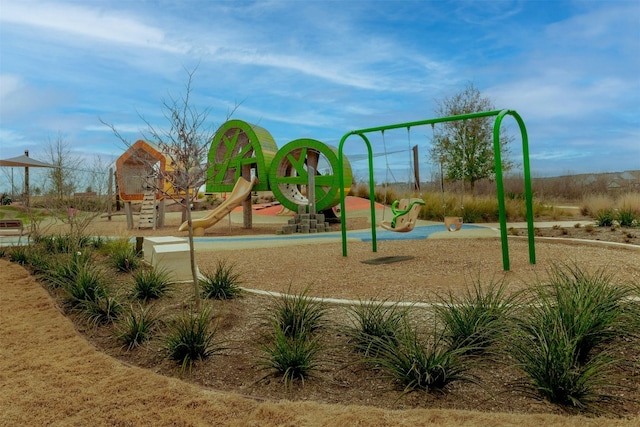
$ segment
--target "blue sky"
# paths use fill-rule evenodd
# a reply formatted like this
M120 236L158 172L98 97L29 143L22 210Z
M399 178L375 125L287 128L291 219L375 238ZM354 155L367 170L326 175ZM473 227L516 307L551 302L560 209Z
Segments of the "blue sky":
M145 127L140 116L162 126L161 99L182 94L188 71L196 68L193 84L195 106L209 110L209 124L215 131L235 105L242 103L232 117L259 125L270 131L279 147L296 138L313 138L337 146L342 135L354 129L433 118L435 101L454 94L471 82L499 108L515 109L523 117L529 133L532 175L541 176L640 169L640 1L260 1L142 0L30 1L0 0L0 159L16 156L29 149L32 157L45 160L44 145L61 134L77 156L115 159L126 149L98 119L106 120L134 142ZM416 143L421 148L421 177L428 178L432 168L427 159L431 128L415 128L409 143L406 131L388 132L386 139L387 151L403 150ZM409 152L387 156L394 180L405 180L409 173ZM366 148L354 139L344 151L358 159ZM366 177L366 161L353 161L356 176ZM385 151L377 134L371 138L376 152ZM375 157L378 173L386 171L384 157ZM512 147L516 162L521 155L519 136Z

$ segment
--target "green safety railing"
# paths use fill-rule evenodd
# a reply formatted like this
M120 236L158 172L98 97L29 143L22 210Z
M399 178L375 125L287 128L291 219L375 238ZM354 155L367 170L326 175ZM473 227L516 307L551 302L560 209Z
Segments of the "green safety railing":
M500 134L501 123L505 116L510 115L516 119L521 133L522 143L525 195L527 227L528 231L529 260L531 265L536 263L534 238L533 207L527 130L521 117L516 111L505 109L452 116L369 128L351 131L345 134L341 139L338 152L338 165L342 165L344 155L343 150L346 140L353 135L359 136L366 145L368 156L372 244L372 251L377 253L375 198L375 186L373 166L373 153L371 144L366 134L394 129L405 128L455 121L495 116L493 136L495 174L498 202L503 264L504 271L510 270L507 230L501 155ZM342 248L343 256L347 256L346 213L344 183L344 173L339 166L339 177L341 212Z

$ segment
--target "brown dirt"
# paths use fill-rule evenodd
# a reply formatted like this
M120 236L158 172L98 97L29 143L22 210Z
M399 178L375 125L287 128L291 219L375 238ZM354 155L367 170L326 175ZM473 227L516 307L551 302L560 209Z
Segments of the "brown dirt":
M72 324L53 308L55 303L21 268L0 260L3 297L1 301L2 331L1 383L0 406L5 409L0 418L0 425L23 424L26 418L35 420L34 425L57 422L61 425L321 425L521 425L636 425L640 420L640 366L628 366L618 372L631 390L625 390L626 399L608 409L615 415L634 418L621 419L569 416L557 407L514 391L513 382L521 375L499 359L480 363L471 370L480 380L480 385L457 383L445 394L412 393L406 397L377 371L364 369L349 350L338 326L346 321L344 306L330 305L331 324L324 337L326 347L318 374L304 383L285 388L279 380L254 369L260 353L256 345L265 312L273 301L267 296L247 294L241 300L211 303L220 325L219 338L225 340L226 350L195 366L191 373L181 373L178 366L162 357L158 340L131 352L123 350L113 338L110 328L90 328L79 320ZM198 263L201 269L212 268L220 258L236 262L246 288L280 292L308 287L312 295L345 299L372 298L411 301L433 301L437 293L463 292L473 280L505 280L512 292L544 276L554 262L575 262L590 269L606 268L622 281L640 283L640 266L637 249L597 246L572 242L537 240L537 265L529 265L525 239L510 238L511 272L502 271L499 239L457 239L398 242L379 242L378 254L371 253L370 243L349 244L349 257L342 257L339 244L307 245L262 249L198 252ZM190 298L190 285L181 285L162 305L166 316L180 312ZM258 226L246 231L237 224L216 225L206 235L273 233L274 226ZM104 220L91 225L94 234L129 236L129 231ZM415 258L401 263L371 266L360 262L369 258L407 254ZM135 235L177 235L171 229L136 231ZM348 228L367 226L361 219L353 219ZM615 240L614 235L605 233L607 240ZM126 277L121 275L118 282L127 283Z

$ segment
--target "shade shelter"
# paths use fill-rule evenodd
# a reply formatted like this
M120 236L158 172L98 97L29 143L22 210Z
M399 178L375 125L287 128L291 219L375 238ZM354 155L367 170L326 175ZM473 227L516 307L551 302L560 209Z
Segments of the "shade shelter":
M37 167L42 168L54 168L59 167L50 164L33 159L29 157L29 151L25 149L25 154L20 156L15 157L4 160L0 160L0 166L5 167L25 167L25 181L26 205L29 206L29 168Z

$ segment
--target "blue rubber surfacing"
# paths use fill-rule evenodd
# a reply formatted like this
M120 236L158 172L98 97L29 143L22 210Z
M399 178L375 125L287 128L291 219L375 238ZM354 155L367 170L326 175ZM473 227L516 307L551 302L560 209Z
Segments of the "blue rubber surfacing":
M275 235L271 236L211 237L195 237L194 242L231 242L254 241L293 240L304 240L313 239L332 238L336 237L337 232L329 233L309 234ZM376 229L376 241L403 240L421 240L429 238L432 234L445 231L446 233L446 228L441 224L435 225L417 226L410 232L402 233L381 229ZM365 230L351 231L347 233L347 239L357 239L366 242L372 241L371 230ZM474 225L469 225L465 224L464 229L480 229L485 227Z

